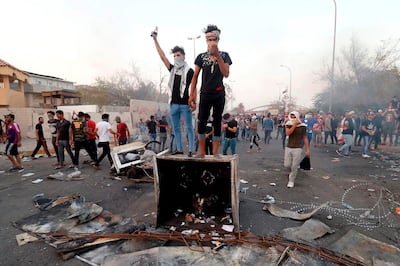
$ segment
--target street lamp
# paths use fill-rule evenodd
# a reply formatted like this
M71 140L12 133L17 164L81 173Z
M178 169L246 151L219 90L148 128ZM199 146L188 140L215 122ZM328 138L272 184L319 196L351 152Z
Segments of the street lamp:
M334 28L333 47L333 54L332 58L331 77L331 87L329 95L329 112L331 112L332 106L332 97L334 85L334 71L335 53L336 34L336 27L337 9L336 2L337 1L333 0L334 4L334 9L335 13L334 14Z
M292 73L291 68L285 65L280 65L280 67L283 67L289 70L290 76L289 91L289 105L291 105L291 97L292 81Z
M195 44L196 39L198 39L202 36L199 35L195 37L188 37L188 40L193 40L193 47L194 57L194 61L196 59Z

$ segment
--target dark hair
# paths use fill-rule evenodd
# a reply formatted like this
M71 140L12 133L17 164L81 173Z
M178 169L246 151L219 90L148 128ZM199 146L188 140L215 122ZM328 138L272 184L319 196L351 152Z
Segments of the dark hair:
M87 113L85 113L84 116L90 118L92 117Z
M230 118L230 114L229 113L225 113L223 116L223 119L226 120Z
M216 25L210 24L208 25L207 26L204 30L203 28L203 32L205 33L208 33L214 31L219 31L217 32L221 33L221 31Z
M56 113L59 114L63 115L65 113L61 110L57 110Z
M52 114L54 116L55 115L54 111L48 111L47 114Z
M102 117L101 117L104 121L104 119L108 119L109 118L109 114L102 114Z
M183 55L185 55L185 53L184 48L179 46L176 46L171 49L171 53L174 53L179 52Z
M41 115L39 118L38 116L38 122L40 119L44 119L43 118Z
M77 116L79 117L83 117L84 115L84 113L80 111L80 113L79 111Z

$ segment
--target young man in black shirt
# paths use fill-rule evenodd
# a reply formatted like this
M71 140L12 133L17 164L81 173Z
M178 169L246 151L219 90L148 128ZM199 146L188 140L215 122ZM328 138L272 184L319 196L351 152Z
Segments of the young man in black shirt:
M71 149L70 143L70 139L72 139L72 132L71 125L70 121L69 121L64 118L64 114L62 110L57 110L56 113L58 119L57 126L56 124L57 129L56 144L58 148L59 158L59 163L56 167L55 169L59 169L65 166L64 163L64 149L66 149L71 159L71 162L74 162L74 156Z
M32 158L35 158L36 153L38 152L41 147L42 145L43 147L45 152L50 159L51 157L51 156L48 150L46 140L44 137L43 129L42 125L44 122L44 121L43 117L39 117L38 120L38 122L35 127L35 132L37 144L34 150L31 155Z
M227 155L227 151L230 146L232 154L236 154L236 142L237 122L234 118L233 120L231 116L229 113L227 113L223 115L223 118L225 122L222 127L225 131L225 135L223 151L223 155Z
M200 72L202 69L202 80L200 92L200 98L198 119L199 119L198 127L199 145L199 157L205 157L205 134L207 122L210 116L211 108L213 109L213 126L214 130L213 143L213 153L215 157L218 153L221 137L221 127L222 115L225 103L225 90L223 82L223 77L227 78L229 75L229 69L232 62L228 53L219 51L218 46L221 29L214 25L208 25L204 31L208 48L208 51L198 55L195 61L195 68L190 91L189 104L193 112L196 108L197 88L197 83Z

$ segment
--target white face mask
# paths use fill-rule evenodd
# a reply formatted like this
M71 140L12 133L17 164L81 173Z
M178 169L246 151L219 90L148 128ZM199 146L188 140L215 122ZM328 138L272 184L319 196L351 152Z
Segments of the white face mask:
M176 57L174 57L174 68L175 66L178 70L178 68L182 68L184 66L185 62L183 58L184 57L178 56Z

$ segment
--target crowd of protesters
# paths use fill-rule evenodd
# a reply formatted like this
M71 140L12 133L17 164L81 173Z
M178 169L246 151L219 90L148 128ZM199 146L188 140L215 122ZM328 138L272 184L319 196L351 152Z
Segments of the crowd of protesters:
M261 116L255 113L243 115L224 114L221 124L222 132L221 140L223 147L220 152L224 155L236 153L236 143L240 141L248 141L248 153L252 152L254 147L256 152L261 152L262 145L269 145L273 139L278 140L285 152L284 161L284 166L290 169L288 188L293 188L295 180L301 159L310 155L310 147L316 148L328 145L337 145L336 154L345 157L350 156L353 146L361 146L360 157L369 158L369 150L378 149L379 145L398 146L400 131L399 101L395 96L384 109L360 111L348 110L341 114L336 114L322 111L315 113L308 112L302 115L294 111L289 114L268 114ZM110 144L110 136L114 135L115 145L123 145L129 143L133 138L127 125L118 116L114 118L117 124L116 129L112 129L109 114L103 114L98 122L93 121L88 113L79 112L73 114L70 120L66 119L62 110L47 112L47 125L50 129L52 146L58 159L54 169L60 169L67 166L64 153L67 152L71 161L68 167L78 169L80 164L79 155L81 149L85 149L90 159L83 163L89 163L98 170L103 159L107 157L111 167L112 163ZM170 127L171 121L169 116L153 114L146 121L140 120L137 124L137 139L144 141L160 141L162 150L167 149L174 155L183 154L184 143L178 150L174 138L174 130ZM10 171L24 171L18 149L21 145L21 131L13 113L4 116L1 127L1 137L6 146L6 154L11 163ZM40 116L35 127L36 146L31 155L32 160L42 147L47 156L52 158L43 131L44 117ZM214 129L211 117L206 130L205 137L210 141L206 148L206 154L218 156L213 148L212 142ZM185 120L181 118L181 132L190 156L193 151L189 146L189 136L185 129ZM198 153L198 139L195 139L195 146L194 153ZM98 157L98 148L103 149ZM197 124L193 115L193 125Z

